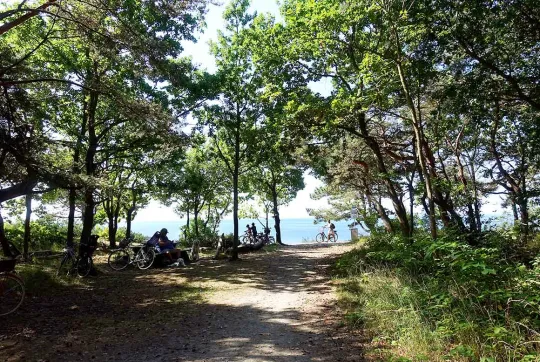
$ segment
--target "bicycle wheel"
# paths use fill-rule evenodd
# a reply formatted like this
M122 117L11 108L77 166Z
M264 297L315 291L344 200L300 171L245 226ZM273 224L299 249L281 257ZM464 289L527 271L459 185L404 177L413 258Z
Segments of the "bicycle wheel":
M88 276L92 268L93 262L92 263L92 258L90 256L84 255L84 256L80 258L77 262L76 267L77 273L80 277L84 277Z
M0 274L0 316L4 316L13 312L22 304L25 294L25 289L23 281L17 276L10 273Z
M321 232L322 233L318 233L316 237L316 242L323 242L325 238L325 234Z
M117 249L119 250L112 251L109 256L108 259L108 264L110 268L116 271L119 271L124 269L128 266L130 261L130 257L128 253L123 249Z
M152 248L148 248L145 252L144 248L141 248L138 252L136 256L136 263L139 269L144 270L148 269L153 264L155 257L155 250Z
M64 275L69 275L70 272L72 267L72 263L73 263L72 259L69 254L64 254L59 267L56 274L57 276Z
M268 239L269 244L275 244L276 242L273 236L269 236Z

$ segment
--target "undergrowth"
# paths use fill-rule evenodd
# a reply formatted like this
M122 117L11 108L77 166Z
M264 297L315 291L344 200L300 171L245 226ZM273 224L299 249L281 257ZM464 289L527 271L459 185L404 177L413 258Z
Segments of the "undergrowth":
M451 234L444 235L434 241L427 235L416 236L413 241L391 235L379 235L371 237L364 245L343 256L336 264L335 273L340 279L340 290L341 302L348 312L347 319L351 325L364 329L372 339L373 355L385 360L396 361L540 361L540 257L528 258L512 249L500 234L492 232L483 236L475 247L471 246L464 240Z

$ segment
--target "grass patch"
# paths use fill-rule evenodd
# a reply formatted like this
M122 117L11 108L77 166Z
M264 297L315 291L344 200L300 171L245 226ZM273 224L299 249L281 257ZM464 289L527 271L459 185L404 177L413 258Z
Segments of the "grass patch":
M262 249L262 251L267 252L269 253L278 251L280 249L280 245L276 243L275 244L265 245Z
M210 291L206 288L198 287L187 285L186 286L182 286L176 290L168 297L167 301L174 304L182 305L183 308L193 305L202 304L205 300L205 295Z
M16 270L23 280L25 285L26 292L31 295L38 296L49 296L58 295L63 288L71 286L78 286L85 285L85 279L76 276L70 277L56 275L57 269L60 261L56 259L45 259L43 260L38 260L32 263L23 263L17 264Z

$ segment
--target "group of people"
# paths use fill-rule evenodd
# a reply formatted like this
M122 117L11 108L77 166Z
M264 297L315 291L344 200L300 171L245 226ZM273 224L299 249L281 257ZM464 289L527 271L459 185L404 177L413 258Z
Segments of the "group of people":
M246 232L249 236L252 241L255 241L258 234L257 229L255 223L252 223L251 226L248 223L246 226L247 229Z

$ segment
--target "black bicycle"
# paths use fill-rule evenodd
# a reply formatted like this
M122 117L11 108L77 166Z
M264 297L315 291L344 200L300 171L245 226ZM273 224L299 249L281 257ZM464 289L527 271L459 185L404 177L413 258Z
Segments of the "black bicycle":
M77 256L73 247L64 248L61 262L56 275L67 275L67 276L76 274L81 277L87 277L93 268L93 261L92 256L97 247L98 235L91 235L89 239L88 243L81 243L79 246L79 255Z
M83 253L77 256L75 252L74 247L66 247L63 251L61 262L57 271L57 276L64 275L68 276L76 274L81 277L85 277L89 275L93 265L93 261L91 256L87 253ZM85 244L81 244L81 248L85 248Z

